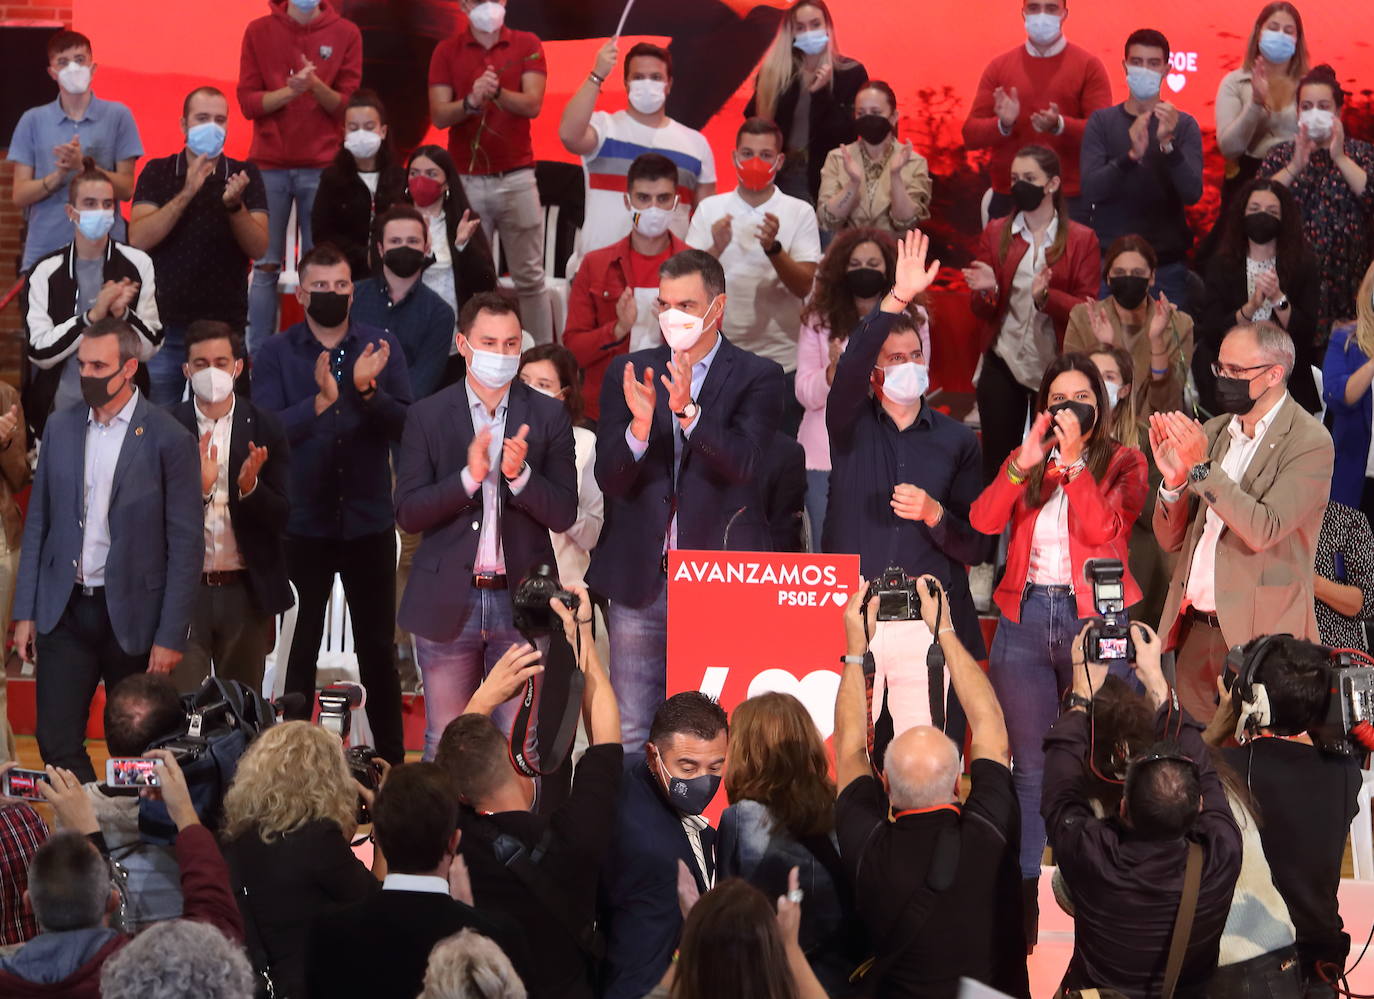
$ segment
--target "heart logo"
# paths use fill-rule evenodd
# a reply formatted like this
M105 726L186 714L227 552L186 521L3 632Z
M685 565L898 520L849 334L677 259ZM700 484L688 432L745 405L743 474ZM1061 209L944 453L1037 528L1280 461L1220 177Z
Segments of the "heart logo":
M831 594L831 598L836 606L843 607L847 604L850 596L846 591L838 591Z
M1180 92L1185 87L1187 80L1186 75L1181 73L1169 73L1166 78L1167 84L1172 91L1176 93Z
M751 697L768 692L780 692L790 694L798 699L807 709L820 732L823 739L828 739L833 731L835 702L840 683L840 675L832 670L817 670L800 679L785 669L773 668L758 673L750 683L747 696Z

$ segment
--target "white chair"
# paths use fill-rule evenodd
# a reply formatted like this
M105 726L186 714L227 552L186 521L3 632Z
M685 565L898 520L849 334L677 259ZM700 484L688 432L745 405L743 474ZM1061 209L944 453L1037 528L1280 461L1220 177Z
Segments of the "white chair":
M295 203L293 199L286 229L284 251L277 286L279 294L294 294L297 289L299 282L297 267L300 255L300 234Z
M560 342L566 321L570 291L570 279L566 277L557 277L556 254L557 228L560 211L559 205L545 205L544 252L545 287L549 298L552 317L554 342ZM501 258L499 232L493 229L490 240L493 259L499 268ZM498 279L498 287L514 291L515 285L512 276L504 275ZM564 270L564 274L571 274L571 259Z
M292 596L292 604L286 611L277 616L275 624L275 641L272 649L265 659L265 667L261 693L263 697L271 701L279 699L284 691L289 653L289 648L293 640L298 612L298 593L293 583L288 581Z
M1374 783L1374 770L1361 770L1362 782L1357 796L1357 814L1351 826L1350 834L1353 872L1353 877L1358 880L1374 880L1374 832L1371 828L1371 787Z

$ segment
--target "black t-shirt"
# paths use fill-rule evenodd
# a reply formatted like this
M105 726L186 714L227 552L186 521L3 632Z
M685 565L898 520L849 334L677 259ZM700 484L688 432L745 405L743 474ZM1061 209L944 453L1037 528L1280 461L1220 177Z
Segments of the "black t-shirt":
M496 858L487 839L473 832L477 823L514 837L532 851L545 842L546 853L538 865L565 897L568 911L579 926L590 924L595 917L599 871L611 839L624 764L621 744L592 745L577 765L569 797L551 816L543 817L527 812L504 812L484 817L465 807L459 819L463 834L459 849L468 866L474 896L480 910L500 913L515 920L522 928L536 957L533 979L525 982L531 997L592 997L588 960L564 922L547 910L514 873Z
M247 319L247 277L251 259L242 251L233 235L230 216L222 201L227 178L245 170L250 178L242 194L243 212L268 212L265 187L257 166L223 156L169 233L149 252L156 274L156 297L162 322L182 324L199 319L218 319L242 331ZM184 188L186 176L185 150L175 155L148 161L138 178L132 203L164 206Z
M1310 745L1272 738L1260 738L1240 747L1224 749L1221 756L1236 770L1257 803L1261 819L1260 834L1276 887L1286 902L1295 927L1298 947L1307 971L1315 960L1329 960L1341 966L1349 950L1349 936L1344 933L1337 900L1345 843L1356 812L1361 776L1356 760L1322 753Z
M877 778L857 778L842 791L836 804L836 831L843 860L855 886L856 906L868 925L880 962L887 947L904 947L879 986L879 996L954 997L961 977L968 977L1014 996L1029 996L1018 869L1019 811L1009 768L994 761L979 758L971 766L972 790L962 809L951 806L905 814L889 822L889 801ZM961 849L953 886L940 893L913 942L892 941L891 935L915 892L925 885L940 832L955 826Z

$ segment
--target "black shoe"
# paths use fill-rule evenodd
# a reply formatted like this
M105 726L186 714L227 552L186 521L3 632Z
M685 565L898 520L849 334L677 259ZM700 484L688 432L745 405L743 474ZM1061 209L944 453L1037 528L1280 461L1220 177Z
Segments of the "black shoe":
M1038 903L1038 878L1024 878L1022 882L1022 904L1023 918L1026 940L1026 952L1028 956L1033 953L1038 937L1039 908Z

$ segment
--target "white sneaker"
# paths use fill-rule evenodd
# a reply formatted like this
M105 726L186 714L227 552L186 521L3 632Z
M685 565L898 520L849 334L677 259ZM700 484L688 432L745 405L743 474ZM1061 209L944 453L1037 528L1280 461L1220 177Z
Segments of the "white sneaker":
M981 614L991 613L992 609L992 596L994 587L995 567L992 563L983 563L969 567L968 575L969 587L977 611Z

